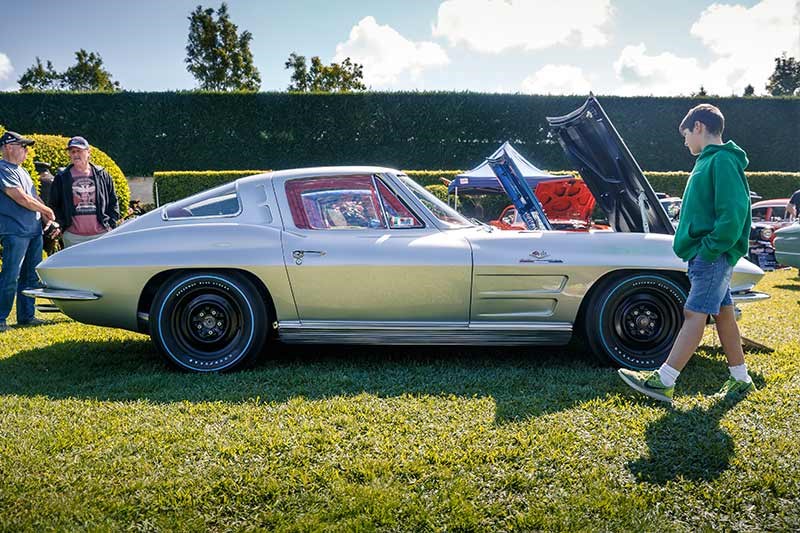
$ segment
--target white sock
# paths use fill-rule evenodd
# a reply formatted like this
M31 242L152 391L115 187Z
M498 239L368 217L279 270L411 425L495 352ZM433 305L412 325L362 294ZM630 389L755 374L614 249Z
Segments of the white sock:
M729 367L730 373L734 379L748 383L752 382L747 369L746 364L742 363L744 364Z
M662 383L666 386L669 387L674 385L677 379L681 372L664 363L658 370L658 373Z

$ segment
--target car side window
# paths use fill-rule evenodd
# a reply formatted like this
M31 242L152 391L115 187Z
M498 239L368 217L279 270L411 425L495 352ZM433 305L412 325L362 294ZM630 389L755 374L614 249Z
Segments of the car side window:
M380 196L382 204L387 220L390 229L408 229L425 227L424 223L413 213L403 201L399 198L380 180L376 179L377 186Z
M386 224L372 176L345 176L341 177L322 177L295 179L286 182L285 187L287 199L295 226L300 229L331 230L386 229Z
M753 221L764 221L764 220L766 216L766 208L754 208L753 210L752 208L751 216Z
M230 184L181 200L166 206L163 217L169 220L194 217L228 217L235 216L241 212L241 206L234 184Z

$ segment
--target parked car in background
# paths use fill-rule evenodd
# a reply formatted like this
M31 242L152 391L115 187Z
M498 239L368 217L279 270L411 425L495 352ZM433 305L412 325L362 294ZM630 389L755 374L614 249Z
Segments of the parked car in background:
M751 207L752 223L750 237L750 246L748 257L752 262L758 265L765 271L771 271L780 265L775 253L774 242L776 230L791 224L786 215L785 208L789 198L778 199L764 200L753 203Z
M779 229L775 232L774 241L776 258L779 263L798 268L798 274L800 274L800 223L796 222L792 224Z
M680 211L682 203L682 198L678 197L673 197L664 195L663 197L659 197L659 201L666 212L673 226L677 228L680 215Z

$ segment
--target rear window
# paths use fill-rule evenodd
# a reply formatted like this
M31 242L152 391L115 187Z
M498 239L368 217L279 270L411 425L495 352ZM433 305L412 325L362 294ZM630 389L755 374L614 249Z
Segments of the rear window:
M232 183L171 204L165 207L165 218L172 219L200 217L228 217L237 215L242 211L235 185Z

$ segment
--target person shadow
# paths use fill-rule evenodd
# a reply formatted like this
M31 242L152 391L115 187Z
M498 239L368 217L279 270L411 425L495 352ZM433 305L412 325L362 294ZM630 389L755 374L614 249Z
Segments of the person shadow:
M628 463L627 467L637 481L646 483L662 485L675 480L702 481L713 481L729 468L731 458L735 451L735 444L731 436L720 424L725 415L746 397L739 396L734 398L712 398L710 404L695 406L687 410L678 408L666 409L663 416L649 425L646 430L647 453L641 457ZM719 382L712 388L701 377L694 381L687 379L680 392L684 394L714 394ZM702 362L693 360L703 366L726 366L725 361L714 361L703 358ZM751 374L758 389L764 388L764 380L762 376ZM719 370L702 369L700 375L720 374ZM691 371L697 372L697 363Z

